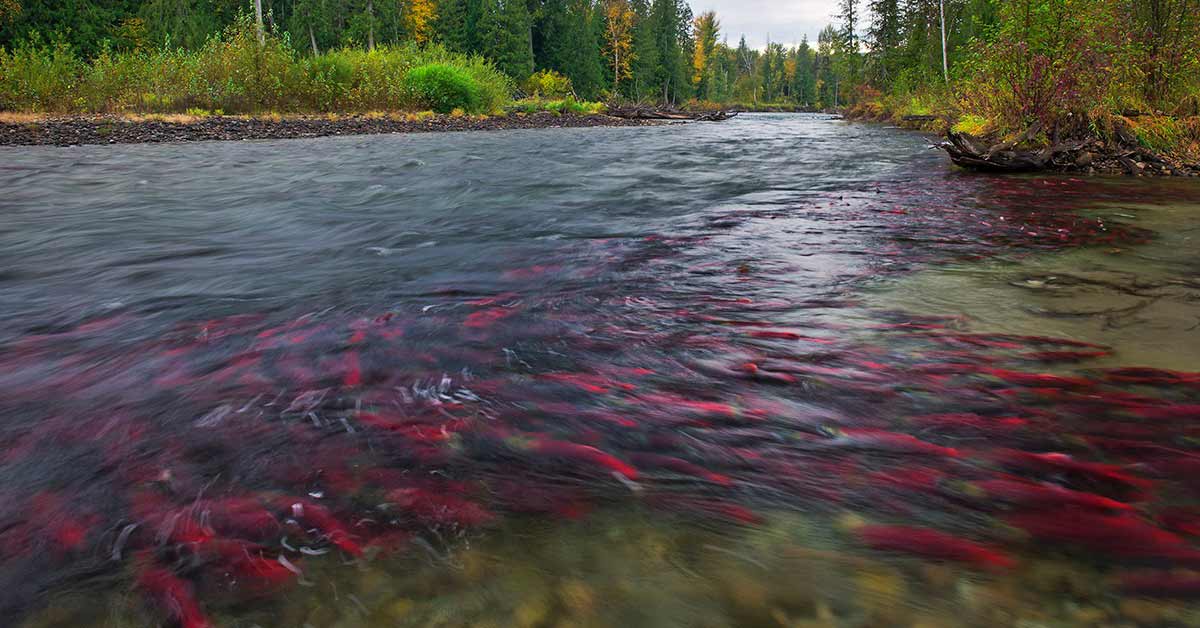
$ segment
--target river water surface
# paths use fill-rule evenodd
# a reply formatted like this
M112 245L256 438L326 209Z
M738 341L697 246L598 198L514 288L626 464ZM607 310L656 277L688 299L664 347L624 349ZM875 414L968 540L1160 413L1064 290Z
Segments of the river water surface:
M1022 626L1187 626L1200 620L1200 358L1200 186L1196 181L984 176L955 170L917 134L805 115L747 115L723 124L115 147L0 149L0 625L29 626Z

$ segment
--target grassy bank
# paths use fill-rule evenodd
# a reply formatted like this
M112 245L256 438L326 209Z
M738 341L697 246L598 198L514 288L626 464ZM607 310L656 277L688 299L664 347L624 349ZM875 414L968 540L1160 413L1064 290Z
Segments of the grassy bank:
M243 20L194 51L171 48L116 53L104 52L89 61L77 56L68 45L29 41L12 50L0 50L0 110L59 114L82 113L171 113L201 115L215 113L236 114L395 111L498 113L511 101L512 81L484 58L453 53L441 47L410 44L366 50L342 49L315 56L301 56L285 39L269 36L260 44L254 25Z
M1172 115L1164 112L1108 111L1100 108L1074 116L1067 116L1069 123L1046 128L1023 142L1026 148L1045 146L1066 138L1090 138L1115 145L1132 144L1182 163L1200 164L1200 115ZM948 91L886 96L877 93L869 94L844 111L847 119L888 123L905 128L940 133L948 131L963 133L997 143L1011 141L1025 133L1029 127L1012 124L978 109L974 110Z
M941 134L949 132L962 133L981 139L984 146L1009 143L1018 150L1038 151L1058 145L1067 140L1088 142L1091 150L1116 158L1134 148L1145 150L1191 172L1200 170L1200 116L1188 115L1175 116L1161 112L1113 111L1095 110L1085 116L1073 117L1069 126L1055 126L1027 136L1029 128L1010 125L964 107L963 103L946 92L938 95L908 95L888 97L877 95L863 99L845 110L846 119L887 123L906 128ZM1088 170L1088 164L1072 164L1070 170ZM1140 166L1125 171L1142 171Z

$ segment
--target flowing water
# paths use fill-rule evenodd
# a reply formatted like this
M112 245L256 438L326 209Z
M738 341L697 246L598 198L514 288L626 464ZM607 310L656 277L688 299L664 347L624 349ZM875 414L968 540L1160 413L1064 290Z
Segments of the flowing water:
M1200 620L1200 331L1200 186L1194 181L997 177L955 171L916 134L805 115L748 115L723 124L64 149L0 149L0 625L23 626L1079 626L1186 626Z

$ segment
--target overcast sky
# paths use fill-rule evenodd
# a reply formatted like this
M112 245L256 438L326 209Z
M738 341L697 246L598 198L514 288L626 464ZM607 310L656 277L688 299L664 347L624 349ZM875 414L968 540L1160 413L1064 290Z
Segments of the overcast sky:
M836 0L691 0L690 4L696 14L709 10L716 10L722 29L722 37L727 38L730 46L736 46L741 35L745 34L749 47L764 48L769 34L772 41L791 46L806 35L815 47L818 32L826 25L832 22L837 11Z

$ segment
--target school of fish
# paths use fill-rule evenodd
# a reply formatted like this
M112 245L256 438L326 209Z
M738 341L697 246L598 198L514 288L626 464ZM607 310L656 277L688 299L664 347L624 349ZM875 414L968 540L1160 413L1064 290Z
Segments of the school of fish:
M790 295L771 288L777 267L762 260L712 263L696 252L717 232L777 215L747 213L692 234L664 234L633 242L593 242L596 267L570 270L549 263L507 270L506 278L533 286L546 277L663 265L662 283L629 293L541 301L523 293L445 294L435 300L366 312L324 311L295 316L246 312L200 321L148 321L124 312L31 331L0 348L1 429L0 560L7 575L0 611L11 617L29 610L53 588L118 570L164 623L189 628L213 626L205 607L226 598L253 599L306 583L306 563L323 560L364 561L411 550L416 538L465 539L512 515L579 519L598 507L632 502L733 526L756 526L776 510L860 514L864 522L845 531L853 546L875 555L957 563L986 572L1020 569L1022 556L1034 551L1097 557L1113 568L1113 588L1133 595L1200 597L1200 374L1139 367L1095 368L1088 362L1113 355L1111 347L1071 339L978 332L967 319L861 309L850 285L826 294ZM995 190L1003 210L866 204L853 209L859 219L896 221L895 238L881 241L863 277L932 263L1089 246L1137 246L1153 233L1073 213L1071 180L1048 179ZM1054 212L1020 210L1028 196L1051 192L1065 208ZM672 274L701 278L681 289Z

